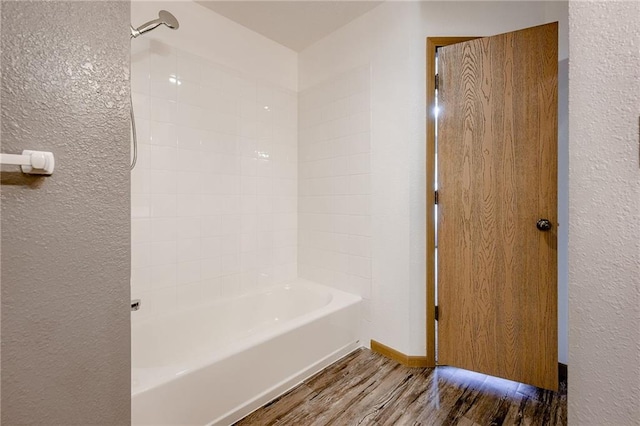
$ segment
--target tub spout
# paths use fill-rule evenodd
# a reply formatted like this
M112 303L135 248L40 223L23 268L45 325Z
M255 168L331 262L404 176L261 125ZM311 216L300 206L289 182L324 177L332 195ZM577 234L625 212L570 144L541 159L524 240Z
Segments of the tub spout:
M131 311L138 311L141 307L141 300L139 299L135 299L131 301Z

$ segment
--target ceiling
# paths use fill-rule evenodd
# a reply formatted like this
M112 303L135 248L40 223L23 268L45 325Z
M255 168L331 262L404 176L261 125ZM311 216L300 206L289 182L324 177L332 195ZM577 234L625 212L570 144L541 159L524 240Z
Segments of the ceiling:
M258 33L298 52L382 3L382 1L312 1L246 1L242 0L228 1L216 1L200 0L198 3Z

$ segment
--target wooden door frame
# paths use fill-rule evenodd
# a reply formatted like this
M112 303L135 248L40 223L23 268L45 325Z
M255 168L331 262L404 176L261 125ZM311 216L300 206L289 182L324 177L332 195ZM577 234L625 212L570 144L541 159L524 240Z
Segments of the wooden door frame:
M426 95L427 117L426 140L426 211L426 306L426 364L430 367L436 367L436 357L435 344L436 340L435 325L435 243L435 219L434 215L435 199L434 185L435 181L435 130L436 126L435 117L433 113L435 105L435 60L437 48L480 38L476 36L468 36L466 37L427 37L426 42L426 54L427 58L426 77Z

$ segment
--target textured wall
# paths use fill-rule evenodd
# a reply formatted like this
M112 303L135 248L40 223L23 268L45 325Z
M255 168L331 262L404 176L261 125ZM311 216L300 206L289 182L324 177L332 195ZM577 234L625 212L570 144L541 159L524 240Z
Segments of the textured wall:
M569 93L570 175L569 286L570 349L569 418L571 425L640 425L640 256L640 178L638 120L640 112L640 2L588 2L576 1L569 4L570 35Z
M21 2L2 2L1 64L2 68L2 152L15 153L27 148L53 151L57 157L54 176L41 178L27 177L10 168L2 168L2 289L2 423L7 425L24 424L128 424L130 416L129 214L129 130L128 126L129 2Z

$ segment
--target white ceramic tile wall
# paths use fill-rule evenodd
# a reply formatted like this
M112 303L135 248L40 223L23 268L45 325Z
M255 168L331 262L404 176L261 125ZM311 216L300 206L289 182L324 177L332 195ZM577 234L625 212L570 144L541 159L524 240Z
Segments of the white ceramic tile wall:
M153 39L138 38L132 45L132 89L138 135L138 163L132 174L132 298L143 299L143 308L134 319L164 313L183 306L231 296L295 278L297 271L297 93L263 83L212 61Z
M370 70L368 66L355 69L299 93L299 224L299 276L363 296L366 305L370 299L372 277L371 252L370 105Z

